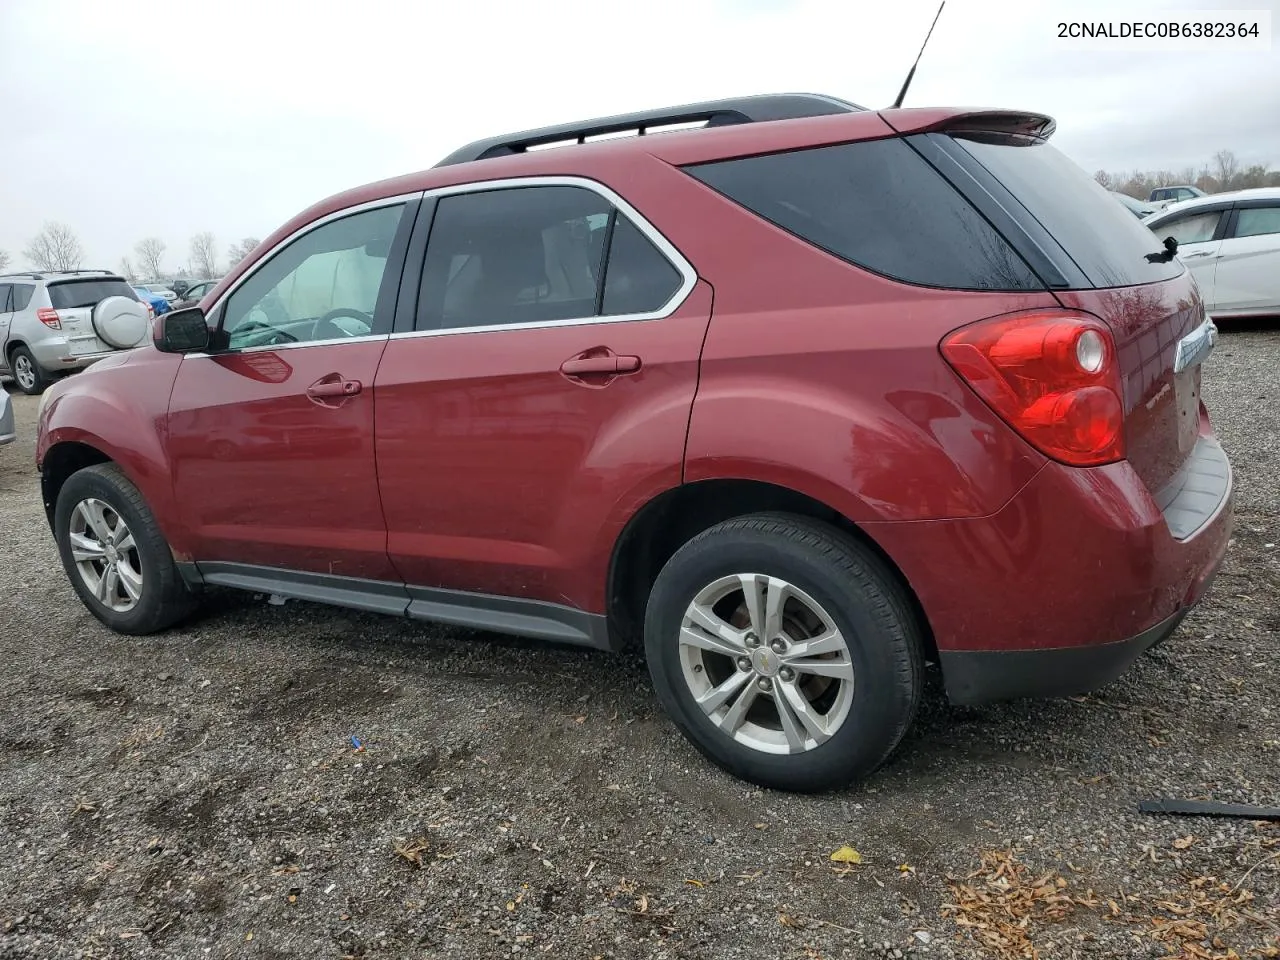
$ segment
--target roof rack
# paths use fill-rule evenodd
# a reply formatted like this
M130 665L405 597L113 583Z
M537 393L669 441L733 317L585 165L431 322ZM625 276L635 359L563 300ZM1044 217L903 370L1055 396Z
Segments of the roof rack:
M546 127L479 140L457 149L434 166L439 167L483 159L524 153L533 148L564 142L584 143L590 137L633 131L640 136L656 132L655 128L702 122L709 127L821 116L864 111L864 107L832 97L818 94L795 93L760 95L703 102Z
M42 273L30 271L15 271L13 272L0 272L0 279L18 277L25 277L39 280L44 278Z

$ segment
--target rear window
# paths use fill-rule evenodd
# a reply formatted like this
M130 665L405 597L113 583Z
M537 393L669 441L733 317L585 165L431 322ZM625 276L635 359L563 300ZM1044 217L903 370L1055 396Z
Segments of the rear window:
M139 299L134 291L124 280L112 279L88 279L65 281L50 284L48 290L53 309L68 309L92 307L108 297L121 296L134 300Z
M844 260L892 278L924 286L981 290L1041 290L1044 286L1016 252L952 186L901 139L885 139L686 166L687 173L779 227ZM1115 213L1134 220L1108 197Z
M1004 186L1035 220L1048 231L1094 287L1114 287L1150 283L1180 276L1184 267L1176 260L1152 263L1146 255L1162 253L1160 241L1075 163L1048 143L955 137L955 141Z

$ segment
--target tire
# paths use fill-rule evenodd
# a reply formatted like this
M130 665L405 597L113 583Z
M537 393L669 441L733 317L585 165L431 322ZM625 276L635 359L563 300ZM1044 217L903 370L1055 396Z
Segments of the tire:
M26 395L39 395L49 386L53 379L44 371L26 346L20 344L12 352L9 363L10 369L18 388Z
M868 776L893 753L914 719L920 699L923 673L921 629L904 588L872 551L841 531L808 518L779 514L757 514L720 523L690 540L663 566L649 598L645 620L645 651L658 698L678 727L704 755L731 774L764 787L813 793L843 786ZM752 637L734 632L758 621L747 613L747 593L738 577L753 574L753 591L761 598L757 618L768 623L767 600L781 583L783 629L752 648ZM732 658L703 648L709 633L685 618L696 600L748 648ZM739 692L710 713L699 705L697 697L739 682L748 675ZM804 656L794 642L822 636L828 649L820 657ZM801 702L810 720L791 710L790 736L774 693L784 702ZM752 688L749 712L735 719L733 713ZM781 635L784 657L765 647ZM735 734L725 730L740 722Z
M145 635L165 629L187 616L195 608L195 598L180 576L169 547L142 495L114 463L94 465L76 472L63 484L56 502L54 518L55 538L64 569L75 591L91 613L112 630L129 635ZM101 553L101 559L87 561L87 574L73 553L73 534L81 548L81 556ZM131 538L120 541L126 548L117 552L110 533L118 534L121 522ZM104 586L105 601L99 596L89 576L97 574L97 584ZM112 556L116 556L114 585L106 570ZM95 540L98 545L91 550L83 549ZM89 519L96 513L100 526Z

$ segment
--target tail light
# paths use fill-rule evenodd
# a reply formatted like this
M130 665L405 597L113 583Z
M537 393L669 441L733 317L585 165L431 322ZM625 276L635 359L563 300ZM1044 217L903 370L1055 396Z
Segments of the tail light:
M61 330L61 324L59 316L54 308L42 307L36 311L37 318L44 324L53 329L57 330Z
M941 350L948 362L990 406L1026 440L1049 457L1072 466L1093 466L1117 461L1124 458L1124 419L1120 377L1114 342L1109 330L1096 317L1059 311L1018 314L983 321L956 331L942 341Z

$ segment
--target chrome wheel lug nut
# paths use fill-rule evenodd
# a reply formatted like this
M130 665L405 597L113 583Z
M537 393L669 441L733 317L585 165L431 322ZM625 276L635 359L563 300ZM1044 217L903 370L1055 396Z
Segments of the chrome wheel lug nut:
M766 692L771 689L771 684L767 678L762 677L757 680L757 685L760 690Z
M752 666L751 660L747 657L744 656L737 659L737 664L740 669L744 671L751 670Z
M745 639L746 645L749 647L755 647L760 645L760 639L753 633L747 633Z
M793 680L795 675L792 669L784 667L779 672L779 677L784 681L789 682Z
M787 648L786 642L780 638L775 638L770 645L771 649L776 653L781 654L785 652Z

